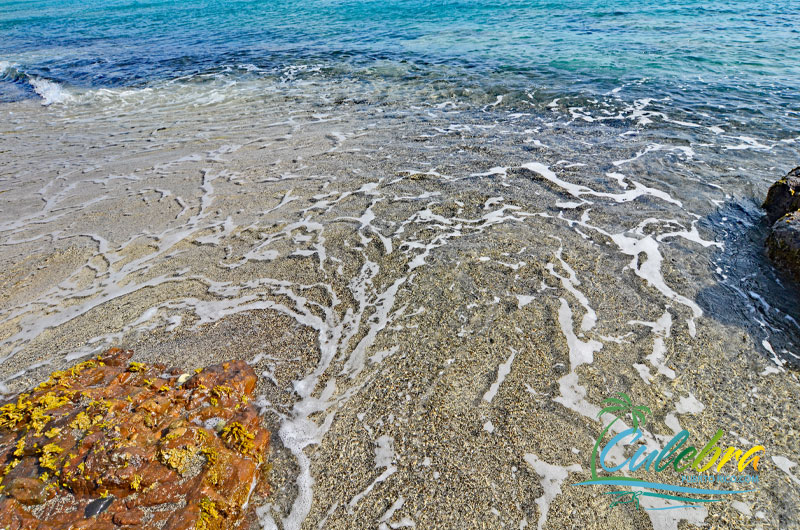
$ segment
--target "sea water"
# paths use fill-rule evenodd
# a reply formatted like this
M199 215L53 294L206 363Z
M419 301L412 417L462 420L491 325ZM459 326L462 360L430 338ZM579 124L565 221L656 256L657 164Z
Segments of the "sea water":
M655 449L686 425L701 436L724 426L734 444L757 440L767 447L754 516L768 527L786 527L797 520L797 497L782 484L796 482L797 437L785 430L798 416L796 367L800 350L796 287L763 256L766 227L760 206L769 184L800 163L800 7L796 2L677 2L113 1L59 2L0 2L0 321L0 392L10 395L44 379L48 372L113 345L133 347L139 359L179 364L187 369L230 358L246 358L259 373L258 404L274 436L271 497L254 501L262 528L522 528L534 524L636 527L642 520L568 485L584 479L604 397L627 391L656 412L644 438ZM644 502L650 522L661 529L750 513L745 503L685 509Z

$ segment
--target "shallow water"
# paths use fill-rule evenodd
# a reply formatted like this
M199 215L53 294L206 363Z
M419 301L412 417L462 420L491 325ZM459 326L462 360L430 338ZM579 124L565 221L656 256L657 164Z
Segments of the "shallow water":
M785 3L598 4L370 3L89 3L79 12L54 3L4 4L0 120L0 252L3 258L0 345L3 393L17 391L77 358L116 344L134 348L139 358L194 366L244 356L259 372L260 405L275 438L272 497L260 500L255 528L456 528L560 527L578 521L588 528L676 528L677 522L785 529L797 521L797 373L800 333L796 288L773 270L762 251L766 228L758 208L769 184L800 161L800 76L797 10ZM731 439L757 441L767 446L761 490L735 503L680 510L610 509L600 495L567 486L585 478L592 443L602 427L595 417L604 398L622 389L653 409L647 444L664 444L682 425L703 440L723 426Z

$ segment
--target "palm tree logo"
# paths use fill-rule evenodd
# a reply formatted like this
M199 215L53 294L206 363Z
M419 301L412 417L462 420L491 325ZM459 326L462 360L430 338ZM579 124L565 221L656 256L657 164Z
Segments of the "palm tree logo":
M607 485L638 488L634 491L617 490L603 493L614 497L610 507L626 504L631 504L637 508L641 507L640 498L649 497L692 503L709 503L718 502L722 499L699 497L720 494L725 495L747 493L756 490L738 490L697 488L666 483L655 482L629 476L617 475L598 477L596 466L599 447L601 442L617 421L625 421L629 419L633 429L625 428L619 432L636 434L647 422L648 416L653 414L647 406L634 405L630 397L621 391L614 397L608 397L603 402L604 406L597 415L598 420L606 413L613 415L613 419L604 429L597 439L592 452L590 465L592 478L574 485ZM694 506L694 504L670 505L666 508L644 508L647 509L667 509Z
M647 416L652 414L651 410L645 406L634 405L630 397L623 392L619 392L616 397L608 397L602 402L606 405L597 415L598 420L605 413L613 414L614 418L605 428L596 440L591 457L591 465L592 479L598 479L596 468L596 459L600 443L610 429L617 421L629 416L635 433L646 424Z

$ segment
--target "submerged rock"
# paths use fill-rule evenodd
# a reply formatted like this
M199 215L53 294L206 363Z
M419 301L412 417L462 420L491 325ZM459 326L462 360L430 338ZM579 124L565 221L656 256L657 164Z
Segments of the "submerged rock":
M765 201L762 207L766 210L768 222L772 225L779 219L788 213L796 211L800 208L800 166L789 172L786 176L778 181L770 187Z
M770 258L778 267L787 271L800 281L800 166L791 171L784 177L770 187L764 205L768 222L772 225L770 233L766 241L767 251Z
M167 371L163 365L128 362L133 352L114 349L65 371L53 373L48 381L0 406L0 527L7 530L30 529L66 530L71 529L160 528L164 530L210 530L238 528L251 495L257 487L266 492L265 475L269 433L262 426L256 410L249 402L257 380L252 368L242 361L234 361L199 370L193 376Z
M785 215L776 221L766 242L768 255L777 266L788 271L794 276L796 280L800 281L800 212L796 211Z

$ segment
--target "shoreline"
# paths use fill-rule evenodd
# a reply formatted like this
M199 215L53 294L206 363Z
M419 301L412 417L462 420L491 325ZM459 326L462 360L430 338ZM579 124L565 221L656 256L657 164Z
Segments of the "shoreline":
M87 129L79 122L107 107L72 110L18 105L2 136L12 160L3 177L2 251L5 259L2 337L2 378L28 370L6 383L11 393L45 378L47 373L113 344L134 349L136 361L164 361L185 369L240 358L251 363L259 377L255 401L273 438L271 496L253 500L258 509L250 528L382 527L456 528L465 521L476 527L564 526L580 520L586 528L675 528L712 522L734 528L781 527L796 519L798 438L791 427L798 414L796 369L783 364L779 344L791 344L792 336L762 335L761 326L737 314L736 306L713 308L724 278L715 269L726 234L708 229L720 205L735 201L697 176L706 168L678 145L639 154L651 143L646 130L608 140L607 124L574 123L568 113L523 117L445 109L376 111L367 104L298 103L288 111L276 98L256 121L233 102L177 113L168 124L163 114L132 113L126 127L107 117ZM685 426L703 440L725 425L730 444L756 440L766 447L759 491L740 501L687 510L644 511L627 505L611 507L600 491L570 487L586 479L593 442L604 426L595 418L605 397L622 390L653 411L646 433L655 447ZM53 151L24 146L35 131ZM66 133L43 125L54 120ZM215 125L221 115L232 127ZM734 173L720 177L734 185Z

